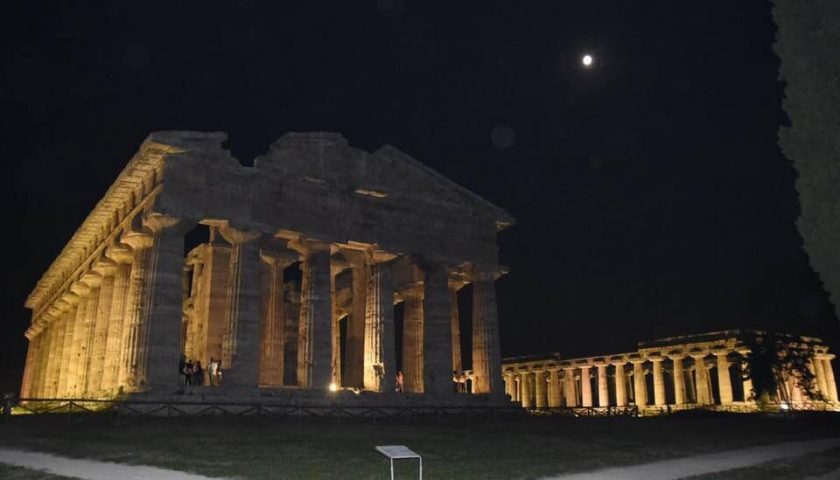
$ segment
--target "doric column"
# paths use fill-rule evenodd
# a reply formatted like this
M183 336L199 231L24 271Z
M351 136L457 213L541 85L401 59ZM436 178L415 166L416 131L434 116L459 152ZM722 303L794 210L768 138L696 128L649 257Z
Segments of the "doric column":
M44 358L44 367L42 372L41 389L38 395L45 398L56 398L55 380L57 382L57 360L60 360L57 350L57 332L60 326L63 313L48 325L45 331L47 337L45 344L47 347L47 353Z
M62 398L67 398L76 396L75 386L79 372L78 368L83 336L83 324L86 310L82 310L81 315L77 314L74 307L64 312L58 321L54 325L55 354L52 369L52 375L51 388L53 397ZM88 288L85 284L78 283L73 285L81 292L83 287ZM85 304L85 299L80 299L80 303ZM86 289L84 295L90 290Z
M838 402L838 398L837 385L831 361L835 358L835 354L824 354L822 358L823 373L825 378L827 389L827 396L830 401L834 402Z
M717 359L717 372L719 392L721 405L728 405L732 403L733 397L730 374L729 369L728 350L717 350L713 352Z
M521 393L520 393L522 408L533 408L532 383L533 383L532 376L531 372L523 372L520 377L520 381Z
M137 390L139 384L138 379L138 349L140 345L140 333L143 329L148 315L148 306L146 301L147 281L150 259L150 249L154 240L153 232L149 228L143 227L138 214L132 222L132 228L123 234L121 242L132 248L132 258L128 289L125 304L125 317L123 325L123 337L118 380L118 385L125 386L127 390ZM177 370L177 363L173 370ZM178 291L180 297L180 287Z
M753 385L745 359L746 359L750 352L748 349L742 349L737 352L740 356L738 365L739 369L739 374L742 381L742 385L744 394L744 402L752 399L753 394L752 389Z
M797 384L795 376L791 376L788 380L788 384L787 387L790 393L790 399L792 403L797 404L802 403L803 399L801 390Z
M633 365L634 395L635 404L639 407L643 407L647 405L647 392L643 364L645 360L639 359L634 359L630 361Z
M79 370L74 388L75 396L84 398L88 398L87 384L90 376L93 357L94 337L96 324L99 312L99 305L101 285L103 277L95 272L91 271L86 273L81 277L81 281L89 285L91 289L85 300L87 304L86 316L84 318L84 336L82 346L81 357L79 360Z
M93 327L89 372L86 385L86 398L96 398L101 396L102 392L103 378L106 349L116 270L116 263L106 258L101 258L94 267L94 271L102 277L99 291L98 306Z
M811 368L815 376L814 384L818 393L822 394L827 400L828 396L828 387L823 369L823 362L815 356L811 360Z
M463 370L461 349L460 328L460 319L458 299L458 291L467 283L462 274L455 273L449 277L450 307L452 350L452 370L459 372Z
M88 333L95 317L96 307L98 300L98 289L94 292L93 283L98 287L98 282L102 278L90 272L82 276L82 280L76 282L70 287L72 292L78 296L78 305L75 316L67 318L73 328L68 333L72 338L70 347L65 342L65 352L69 352L69 357L66 364L62 369L64 379L59 387L69 396L83 397L84 391L87 357L87 347Z
M220 229L220 233L231 245L227 294L227 317L223 355L223 368L227 369L223 378L223 385L234 386L254 387L258 385L259 366L261 309L260 300L261 271L259 238L261 234L256 231L238 229L227 226Z
M685 391L683 361L683 357L680 355L673 355L669 357L673 363L673 369L674 401L675 405L685 405Z
M593 406L592 390L591 385L591 381L590 366L586 365L580 367L581 389L581 394L582 406L587 407Z
M366 332L367 290L370 277L370 268L367 256L361 251L348 250L343 253L348 260L351 273L351 282L352 296L346 325L345 348L343 372L344 372L343 385L356 388L362 388L364 383L365 339ZM336 327L336 333L337 339L340 332Z
M105 350L102 383L102 387L105 391L113 394L117 392L119 387L120 361L123 354L124 340L128 333L129 329L128 315L125 307L130 278L131 264L133 254L131 249L124 245L116 243L106 249L106 256L115 262L114 278Z
M696 401L698 405L708 405L712 403L711 400L709 378L708 371L705 364L705 354L703 353L690 355L694 358L695 368L695 373Z
M567 407L574 407L578 406L577 391L573 367L566 367L564 370L564 388L566 404Z
M548 371L549 385L549 400L548 398L549 407L555 408L563 406L563 390L560 381L559 371L555 369Z
M195 226L193 222L164 215L155 214L146 218L146 225L154 232L150 267L147 274L148 280L147 286L148 314L139 331L139 339L137 353L137 378L141 384L157 391L177 388L179 377L178 366L181 353L182 305L182 275L184 260L184 235Z
M327 389L330 383L332 372L332 304L330 288L331 281L330 262L330 243L307 240L301 248L304 258L302 266L301 301L298 346L298 383L301 388Z
M40 348L40 341L43 336L39 334L31 338L27 337L28 343L26 358L20 392L20 398L30 398L33 388L36 365Z
M626 387L625 362L621 360L614 363L615 369L614 378L616 397L616 406L626 406L628 403Z
M424 274L424 287L423 310L424 315L422 340L423 350L423 392L441 395L453 393L452 384L451 318L450 299L448 284L448 272L445 266L439 263L426 263L423 268ZM501 370L499 370L499 391L501 391Z
M596 362L597 369L598 391L598 407L609 407L609 393L607 369L608 365L605 361L601 360Z
M476 377L474 393L489 393L498 392L501 387L501 360L498 315L496 301L495 280L497 276L497 272L474 269L471 274L473 282L473 330L472 334L473 342L473 371Z
M536 408L543 409L547 407L548 402L547 395L547 391L546 372L541 370L535 372L535 404Z
M263 305L260 329L260 341L259 384L275 387L283 386L284 370L285 332L285 304L283 296L283 276L285 268L298 259L298 255L282 249L275 245L264 245L260 252L261 257L266 265L265 279L262 291Z
M504 372L505 390L505 394L509 396L513 401L514 397L513 389L515 386L515 382L513 374L509 372Z
M666 397L665 386L662 363L664 359L660 356L656 355L652 355L648 358L652 361L652 367L654 391L654 404L657 406L662 406L666 405Z
M424 290L422 284L416 284L410 286L401 293L404 301L403 344L403 359L402 363L403 369L405 390L408 392L423 393L423 334L424 330L423 325L424 318L423 305L423 298Z
M387 262L393 257L387 255L374 253L370 262L370 276L367 290L365 332L364 387L369 390L385 392L393 392L395 388L396 363L393 294L394 289L393 282L392 266Z

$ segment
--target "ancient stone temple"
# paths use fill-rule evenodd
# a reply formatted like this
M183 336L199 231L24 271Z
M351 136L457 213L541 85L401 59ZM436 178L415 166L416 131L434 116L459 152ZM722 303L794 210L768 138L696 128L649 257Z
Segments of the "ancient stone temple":
M389 145L372 153L351 147L341 135L330 133L287 133L250 167L245 167L224 148L225 134L174 131L151 134L36 285L24 304L32 311L32 323L26 334L29 344L21 396L25 398L110 398L122 394L166 396L186 390L264 395L272 391L299 393L335 390L394 395L398 367L403 374L404 397L445 399L463 397L504 399L494 281L504 272L497 260L496 232L513 224L512 216ZM461 361L458 294L471 291L471 350L475 395L454 395L453 376ZM186 359L203 364L205 375L186 386L180 372ZM209 379L208 363L219 360L222 374ZM191 246L184 239L201 238Z
M604 409L634 405L649 413L698 408L710 408L731 411L754 411L759 407L752 395L752 381L746 372L750 348L744 340L763 332L730 330L720 332L672 337L639 343L637 351L590 357L564 359L558 354L504 359L503 366L506 392L526 409L581 407ZM781 407L805 410L839 410L837 384L831 362L835 355L828 352L828 347L818 337L783 336L786 347L807 353L807 368L814 377L812 399L801 387L795 371L784 369L780 372L777 391L768 399Z

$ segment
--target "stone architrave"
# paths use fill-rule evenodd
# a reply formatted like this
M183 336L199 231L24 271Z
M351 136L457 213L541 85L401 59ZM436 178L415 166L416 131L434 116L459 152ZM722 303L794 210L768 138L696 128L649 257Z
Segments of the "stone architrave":
M378 258L375 253L371 261L369 283L367 290L365 332L364 385L365 389L374 391L391 392L395 391L395 364L396 360L393 297L393 281L392 266L387 262L390 258Z
M102 383L102 389L112 395L118 393L119 387L120 360L124 346L123 342L124 336L127 331L126 320L129 316L125 308L128 289L130 281L131 263L133 255L130 247L114 242L105 252L106 256L114 262L115 266L111 303L108 322L107 336L105 343Z
M422 284L416 284L410 286L401 293L404 301L403 358L404 387L406 392L423 393L424 389L423 381L424 377L423 341L425 315L423 310L424 306L424 289ZM475 389L475 379L473 385Z
M683 357L680 355L673 355L669 357L672 361L674 393L674 401L675 405L683 405L686 403L685 394L685 383L683 364Z
M87 378L86 390L88 398L97 398L103 396L102 390L106 356L106 350L113 296L116 268L116 263L106 258L101 258L94 267L94 271L102 277L99 291L98 306L93 329L93 339L91 347L89 374Z
M330 288L331 281L330 260L330 246L327 242L307 241L301 252L304 256L302 267L301 301L298 346L298 383L301 388L324 389L329 387L332 375L332 304Z
M581 404L585 407L593 407L593 401L590 366L588 365L580 366L581 398Z
M451 316L450 299L448 283L448 272L445 266L441 264L427 264L424 269L423 324L422 342L423 348L423 391L430 394L443 395L453 393L452 355L451 350L452 341L451 336ZM499 368L499 391L501 391L501 372Z
M493 393L501 390L501 354L495 284L498 273L493 271L474 268L471 273L473 284L473 371L475 376L474 393Z
M713 352L717 360L717 372L720 401L721 405L730 405L733 401L733 395L729 368L730 364L727 356L729 352L726 350L721 350Z
M146 217L146 224L153 232L152 260L148 273L147 295L149 316L140 332L138 345L137 378L140 384L159 391L173 390L178 387L179 376L178 367L181 352L182 298L182 284L184 235L195 226L193 222L166 215L154 214Z

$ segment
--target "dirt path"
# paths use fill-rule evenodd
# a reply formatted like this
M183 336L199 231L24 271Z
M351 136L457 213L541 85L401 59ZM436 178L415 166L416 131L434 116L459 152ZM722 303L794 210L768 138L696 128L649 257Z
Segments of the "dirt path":
M204 476L146 466L136 466L82 459L74 459L48 454L28 451L0 448L0 463L42 471L57 475L88 480L112 480L116 479L135 480L219 480Z
M771 461L823 451L840 446L840 438L832 438L812 441L790 442L760 447L756 447L655 462L633 466L608 468L589 472L550 477L544 480L675 480L691 476L725 471L738 468L748 467Z

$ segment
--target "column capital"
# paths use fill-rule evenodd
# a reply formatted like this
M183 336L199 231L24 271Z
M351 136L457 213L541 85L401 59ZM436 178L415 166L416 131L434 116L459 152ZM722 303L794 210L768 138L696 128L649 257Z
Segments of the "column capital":
M115 242L105 249L105 256L115 262L116 264L121 265L130 264L133 260L133 250L127 245L119 242Z
M495 266L477 265L473 264L468 266L464 270L469 277L472 282L480 281L494 281L507 273L507 267Z
M611 364L610 363L610 362L603 358L597 358L592 361L594 366L599 367L605 367Z
M711 353L718 357L725 356L727 356L731 351L731 350L724 348L720 347L722 348L717 348L712 350Z
M825 353L823 354L815 355L815 359L816 358L823 360L830 361L837 357L836 356L836 355L832 353Z
M83 297L89 294L91 290L91 286L81 280L77 280L70 285L70 289L72 293L73 293L79 298Z
M620 356L614 356L609 358L609 362L611 365L618 366L622 366L626 365L627 361L626 357Z
M240 229L227 225L221 226L219 230L223 238L232 245L237 244L242 244L252 242L262 237L264 234L257 230Z
M120 239L120 242L130 247L135 251L149 248L153 245L154 239L154 233L150 228L145 227L136 230L132 229L125 232Z
M104 278L105 277L113 276L115 274L116 270L117 263L110 259L106 257L101 257L96 263L93 268L93 271L100 275Z
M285 244L276 244L273 242L270 243L261 247L260 252L261 259L267 264L276 266L279 268L285 268L294 263L300 260L300 254L292 249L285 248Z
M652 362L662 362L666 358L661 355L657 353L652 353L647 356L647 359L651 361Z
M71 291L66 292L61 296L60 301L66 302L66 306L60 307L64 312L71 307L78 304L80 302L81 298L78 293L73 291L73 285L71 285ZM79 283L79 288L83 289L83 291L88 292L90 288L86 285L82 284L78 282L74 282L74 286Z

